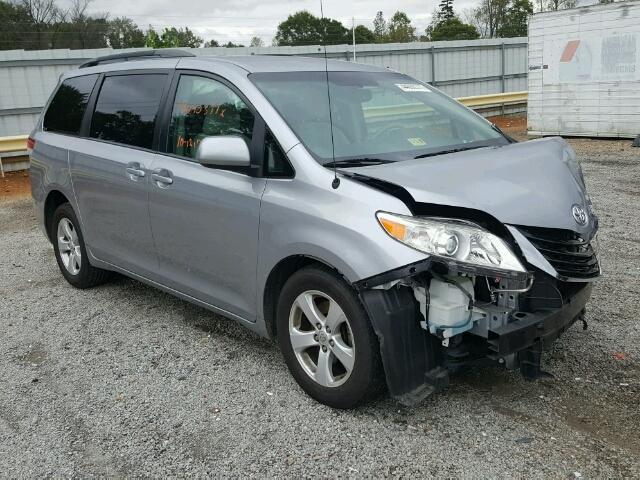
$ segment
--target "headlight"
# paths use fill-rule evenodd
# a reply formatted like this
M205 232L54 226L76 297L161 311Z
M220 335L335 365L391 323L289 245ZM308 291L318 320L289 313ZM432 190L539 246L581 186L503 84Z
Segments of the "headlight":
M393 238L415 249L425 253L473 265L520 272L526 272L524 267L505 242L495 235L472 223L458 220L413 217L383 212L377 212L377 219L385 231Z

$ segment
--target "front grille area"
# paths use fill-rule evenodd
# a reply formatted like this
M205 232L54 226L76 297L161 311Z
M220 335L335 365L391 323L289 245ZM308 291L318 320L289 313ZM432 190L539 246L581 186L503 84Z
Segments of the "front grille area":
M578 234L569 230L525 227L518 227L521 232L537 249L556 270L562 276L574 279L589 279L599 275L600 270L596 254L592 245Z

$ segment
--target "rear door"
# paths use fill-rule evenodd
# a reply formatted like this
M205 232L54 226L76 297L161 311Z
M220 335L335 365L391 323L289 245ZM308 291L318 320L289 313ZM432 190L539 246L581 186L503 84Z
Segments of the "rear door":
M203 166L194 161L199 142L206 136L227 135L240 135L251 144L254 138L255 112L225 80L210 75L184 72L176 76L167 107L167 134L163 136L166 143L160 147L166 153L156 158L151 167L152 172L149 207L151 223L163 284L246 319L255 320L256 270L260 203L266 180L250 175L250 169L233 171ZM252 146L253 155L257 150Z
M120 72L104 75L93 100L94 110L89 124L85 125L87 138L82 139L70 149L69 159L74 189L80 209L86 239L93 255L102 260L148 278L153 278L158 268L148 216L148 204L150 168L156 156L153 150L158 134L157 116L170 82L169 74L165 71L141 71L137 72Z

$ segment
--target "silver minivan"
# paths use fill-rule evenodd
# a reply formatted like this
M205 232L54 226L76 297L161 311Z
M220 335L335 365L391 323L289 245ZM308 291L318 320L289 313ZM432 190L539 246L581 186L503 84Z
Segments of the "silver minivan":
M237 321L261 335L277 339L287 365L298 384L312 397L332 407L351 408L386 390L402 404L414 404L447 386L450 374L463 367L490 362L500 368L519 369L528 380L542 376L541 355L561 333L583 317L594 279L600 275L596 241L597 221L574 151L559 137L517 143L486 120L429 85L391 70L348 62L287 56L199 57L179 51L163 50L103 56L63 75L30 139L32 194L41 228L53 245L61 273L72 286L89 289L104 282L116 271Z

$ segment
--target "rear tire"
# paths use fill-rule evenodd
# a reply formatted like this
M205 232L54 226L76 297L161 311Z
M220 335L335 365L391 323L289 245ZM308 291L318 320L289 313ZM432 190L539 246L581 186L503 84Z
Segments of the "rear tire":
M82 289L89 288L105 283L111 277L111 272L96 268L90 265L84 240L75 212L69 203L64 203L55 210L51 223L50 237L53 243L56 259L60 270L65 279L74 287Z
M328 268L311 266L294 273L287 281L281 291L277 311L277 337L285 362L296 381L307 394L319 402L334 408L349 409L366 402L377 396L384 388L383 371L378 340L365 311L353 289L339 276Z

